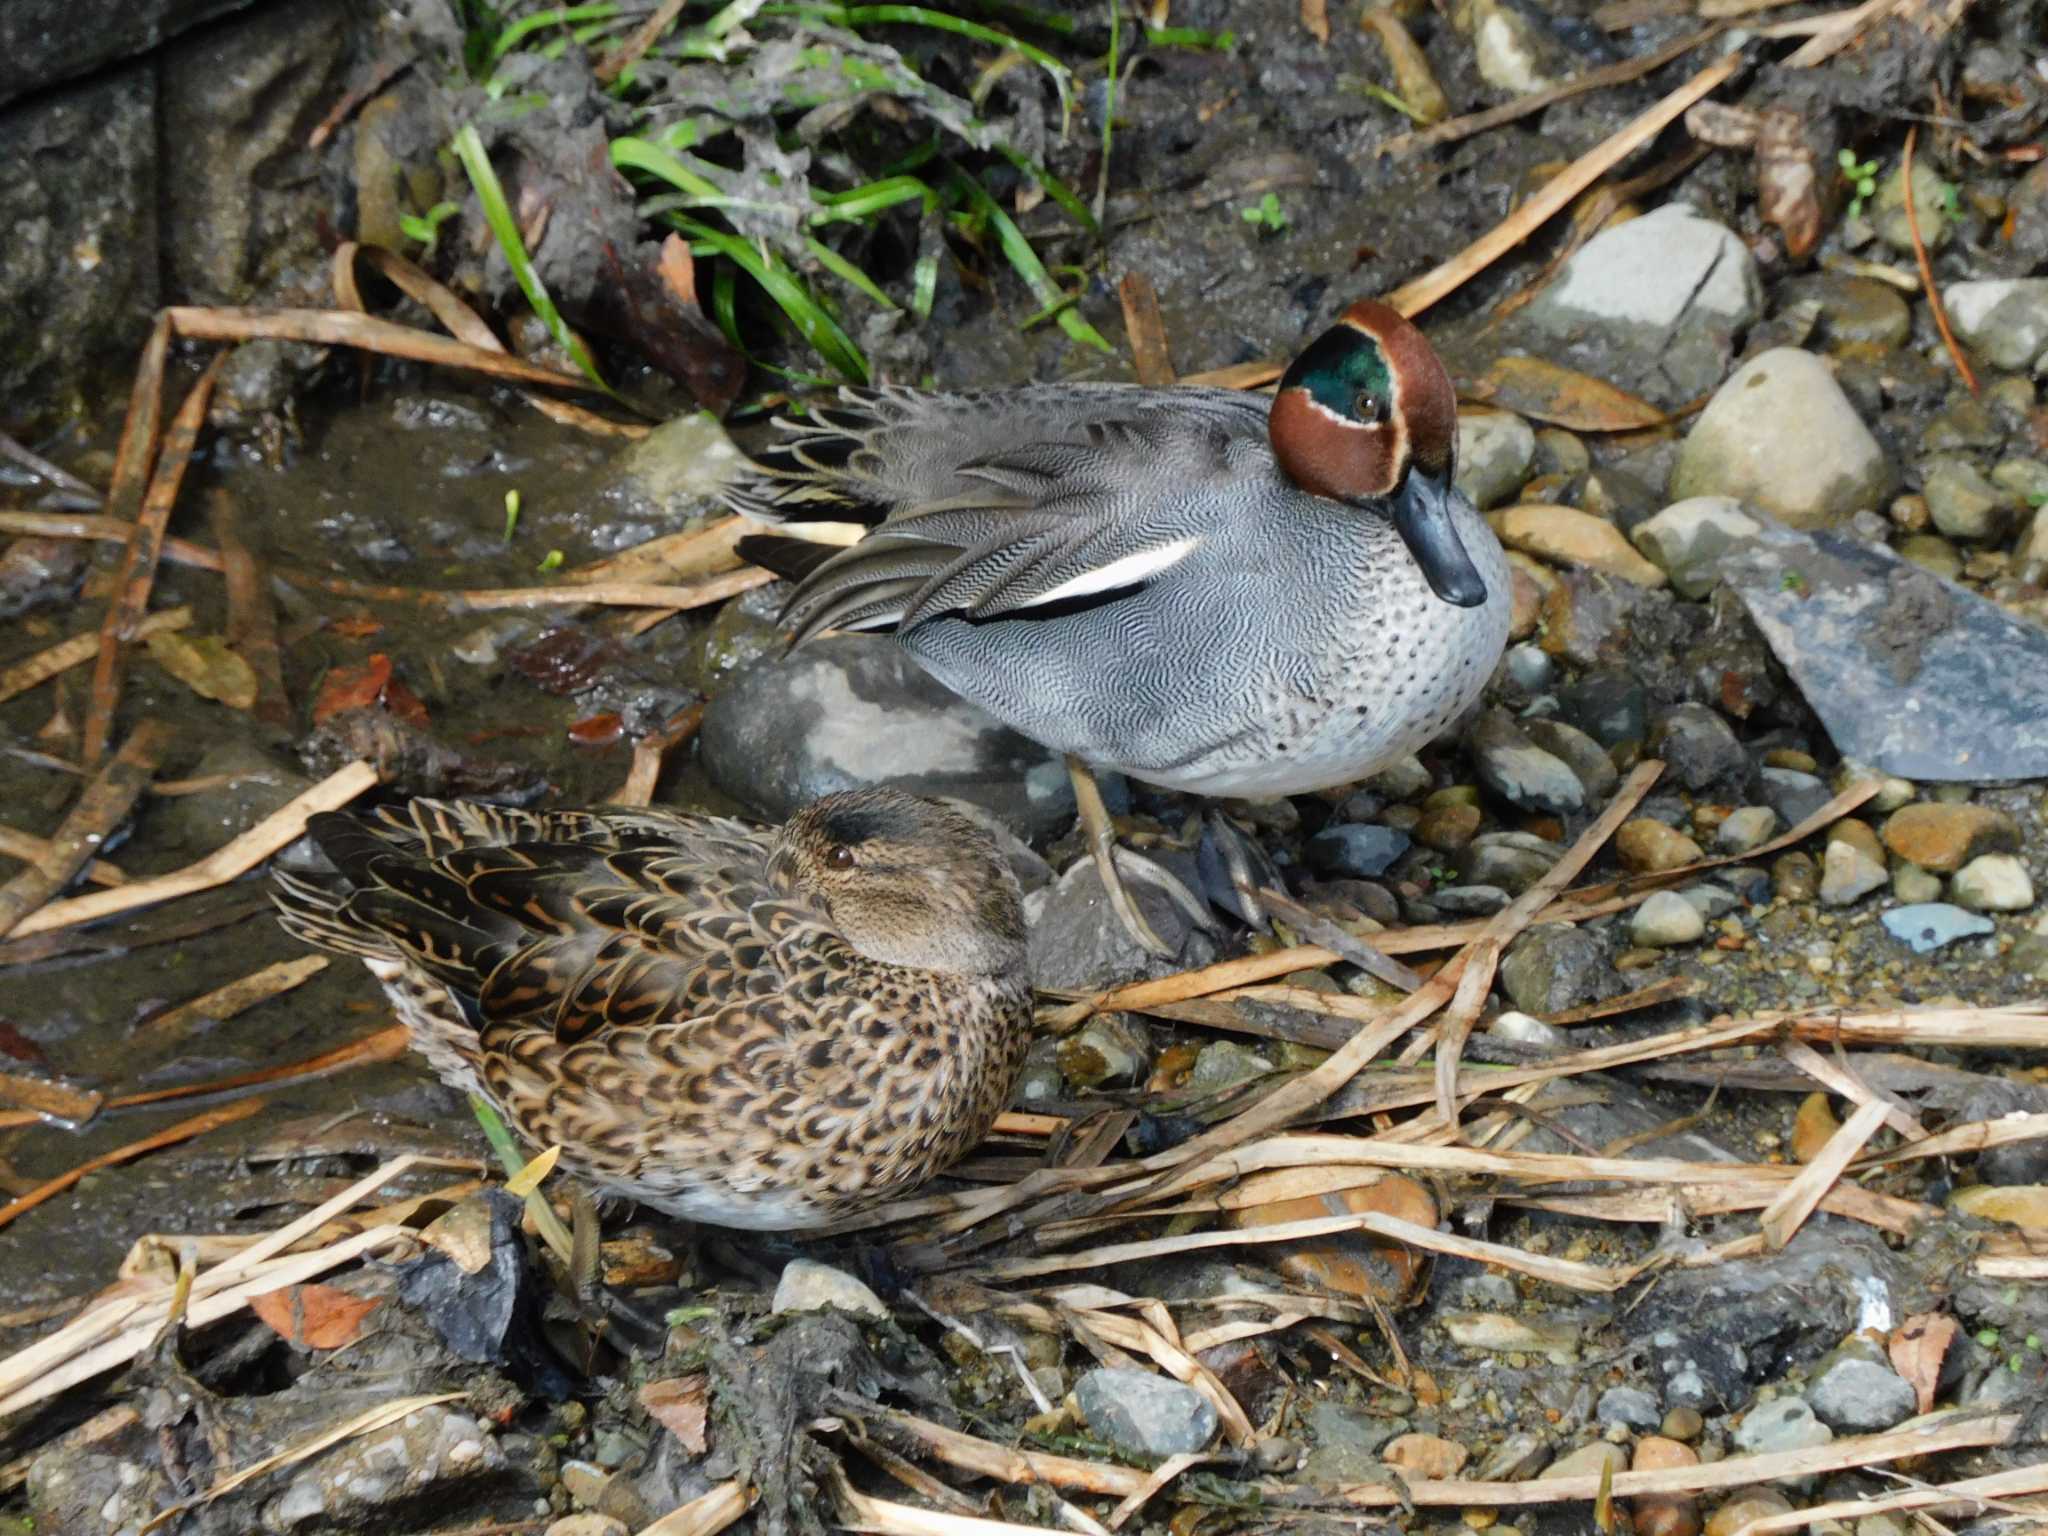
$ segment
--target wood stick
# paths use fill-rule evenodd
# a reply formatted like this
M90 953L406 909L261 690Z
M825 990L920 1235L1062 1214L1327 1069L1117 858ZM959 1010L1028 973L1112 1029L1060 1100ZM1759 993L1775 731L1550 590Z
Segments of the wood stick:
M659 729L643 737L634 744L631 766L625 783L613 798L613 804L644 807L651 804L666 754L689 740L700 728L705 711L705 703L699 702L680 711Z
M1125 273L1118 286L1127 335L1132 348L1134 370L1139 384L1159 389L1172 386L1176 379L1155 289L1149 277L1141 271Z
M49 841L0 824L0 854L28 863L38 863L51 856ZM128 878L124 871L102 860L88 860L83 871L85 878L95 884L111 887L125 883Z
M87 785L46 847L45 856L17 873L0 890L0 937L19 929L74 878L129 813L155 771L173 733L160 721L146 720L139 725L104 769ZM101 896L134 889L130 883Z
M422 362L461 368L514 381L558 389L583 390L596 388L579 374L565 372L366 315L343 310L179 307L163 311L178 335L188 339L238 342L272 337L321 345L341 345Z
M224 1021L303 984L329 967L327 956L306 955L275 963L186 1002L168 1008L144 1020L136 1029L136 1039L161 1047L181 1042L195 1024L205 1021Z
M0 702L10 699L98 656L102 645L101 635L96 631L71 637L14 664L0 673ZM191 623L191 609L183 606L147 615L131 638L140 639L157 632L181 629Z
M207 1133L255 1114L265 1101L252 1099L208 1111L91 1159L46 1182L0 1208L0 1228L4 1228L20 1216L66 1190L90 1174Z
M249 664L259 684L253 714L265 724L283 728L291 723L291 708L283 680L276 612L265 565L242 539L235 499L224 489L216 487L207 496L209 517L220 552L228 611L225 642Z

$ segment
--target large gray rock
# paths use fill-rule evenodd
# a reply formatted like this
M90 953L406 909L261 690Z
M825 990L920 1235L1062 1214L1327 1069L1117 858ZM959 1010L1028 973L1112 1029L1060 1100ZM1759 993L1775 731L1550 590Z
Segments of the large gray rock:
M1971 280L1949 285L1942 290L1948 313L1959 338L1995 367L2017 371L2036 366L2048 353L2048 278Z
M1174 953L1170 958L1153 957L1128 933L1104 892L1092 858L1078 859L1059 880L1025 897L1031 972L1035 986L1050 991L1091 992L1149 975L1164 974L1209 963L1217 956L1213 938L1193 923L1185 910L1154 883L1126 876L1126 886L1143 919ZM1174 871L1184 878L1194 871Z
M1177 1382L1141 1370L1098 1368L1085 1374L1076 1387L1076 1403L1092 1432L1129 1454L1157 1459L1204 1450L1216 1433L1219 1421L1216 1409L1201 1394Z
M1588 931L1563 924L1543 924L1530 928L1511 945L1500 967L1501 983L1518 1010L1535 1015L1555 1014L1589 1003L1622 990L1602 939Z
M1561 274L1528 307L1528 323L1544 334L1560 338L1592 335L1632 366L1637 381L1651 393L1690 399L1712 387L1724 374L1735 337L1761 317L1763 290L1753 257L1737 234L1683 203L1673 203L1600 233L1572 257Z
M83 76L105 66L147 51L198 23L247 5L250 0L9 0L0 7L0 104Z
M1075 813L1070 785L1061 761L932 680L894 641L879 636L835 635L818 640L785 659L766 660L741 673L707 708L701 735L701 759L714 782L730 796L779 821L825 793L883 783L921 794L956 797L983 807L1025 836L1047 834L1065 825Z
M1848 519L1855 511L1882 507L1896 484L1895 470L1822 359L1794 347L1770 349L1744 363L1715 394L1684 441L1669 489L1674 501L1703 496L1730 496L1769 512L1795 528L1828 527Z

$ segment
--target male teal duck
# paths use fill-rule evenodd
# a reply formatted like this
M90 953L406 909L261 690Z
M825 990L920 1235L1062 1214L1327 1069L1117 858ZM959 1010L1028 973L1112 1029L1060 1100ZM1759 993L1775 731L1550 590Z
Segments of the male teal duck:
M1087 765L1209 796L1277 797L1352 782L1427 741L1476 701L1505 645L1509 620L1509 571L1497 538L1454 484L1457 406L1450 376L1419 330L1387 305L1361 300L1295 358L1273 397L1216 389L1054 383L958 396L892 388L841 391L838 404L780 424L787 436L728 497L736 510L782 527L741 541L744 555L798 581L783 615L798 644L828 628L889 631L936 678L1024 734Z
M606 1190L692 1220L751 1230L812 1229L911 1190L960 1159L1006 1105L1030 1035L1031 1009L1019 884L989 834L951 808L892 790L866 789L824 797L776 831L728 820L651 810L519 811L478 804L419 800L375 815L316 815L308 830L340 872L332 884L279 875L275 895L284 927L311 945L364 958L429 1064L450 1086L483 1095L534 1146L560 1145L563 1166Z

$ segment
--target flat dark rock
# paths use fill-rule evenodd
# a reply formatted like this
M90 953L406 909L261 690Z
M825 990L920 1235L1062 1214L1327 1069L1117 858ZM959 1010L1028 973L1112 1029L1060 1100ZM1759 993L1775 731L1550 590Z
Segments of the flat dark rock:
M1722 559L1721 576L1738 592L1773 650L1846 757L1894 775L1921 781L1995 782L2048 777L2048 632L1880 547L1826 532L1802 532L1769 523L1763 535Z

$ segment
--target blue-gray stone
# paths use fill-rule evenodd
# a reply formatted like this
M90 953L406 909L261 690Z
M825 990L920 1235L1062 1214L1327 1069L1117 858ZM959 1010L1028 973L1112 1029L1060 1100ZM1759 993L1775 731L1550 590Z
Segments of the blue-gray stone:
M1831 1428L1841 1433L1868 1433L1888 1430L1913 1416L1918 1405L1914 1388L1890 1368L1871 1359L1840 1356L1829 1361L1806 1387L1805 1396L1816 1415Z
M1201 1394L1181 1384L1142 1370L1099 1368L1085 1374L1076 1387L1076 1402L1091 1432L1120 1449L1142 1457L1157 1459L1204 1450L1216 1433L1219 1422L1216 1410Z
M1597 1402L1596 1417L1600 1424L1620 1424L1628 1428L1646 1433L1656 1430L1662 1422L1663 1414L1657 1399L1650 1393L1638 1388L1616 1386L1606 1391Z
M1996 928L1989 919L1949 903L1931 902L1898 907L1883 913L1881 921L1888 932L1920 954L1928 954L1960 939L1991 934Z
M1311 838L1307 849L1310 863L1320 870L1361 878L1372 878L1381 875L1409 848L1411 840L1407 834L1395 828L1377 824L1348 823L1324 828Z

